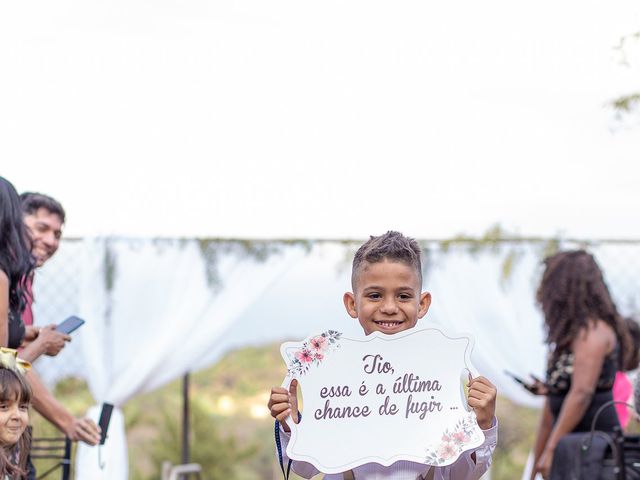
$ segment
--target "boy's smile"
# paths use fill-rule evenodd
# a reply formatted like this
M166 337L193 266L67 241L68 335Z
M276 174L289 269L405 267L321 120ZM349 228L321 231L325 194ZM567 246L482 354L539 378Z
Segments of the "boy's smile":
M385 260L379 262L363 264L355 277L354 292L345 292L344 299L345 306L350 316L358 319L362 327L367 335L375 331L391 334L406 330L415 326L418 319L423 317L427 312L431 302L431 297L429 293L421 293L421 287L418 274L413 267L401 262Z

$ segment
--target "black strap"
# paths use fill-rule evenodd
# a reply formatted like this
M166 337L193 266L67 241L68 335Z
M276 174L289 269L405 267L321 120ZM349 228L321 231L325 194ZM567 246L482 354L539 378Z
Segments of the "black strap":
M624 436L619 427L615 427L613 434L596 430L596 424L600 415L605 409L619 405L626 405L629 409L634 410L633 406L625 402L621 401L611 400L600 406L596 412L592 421L590 431L584 437L581 446L581 450L582 456L586 456L587 451L591 448L594 437L598 436L604 439L607 443L612 452L613 458L617 464L614 471L619 479L624 480L626 476L624 453ZM578 468L582 467L582 463L578 460ZM619 439L617 442L616 437Z
M288 480L290 473L292 462L290 458L287 466L286 473L284 466L282 446L280 436L280 425L278 419L275 422L275 440L278 456L279 463L285 480ZM302 417L300 412L298 412L298 424Z

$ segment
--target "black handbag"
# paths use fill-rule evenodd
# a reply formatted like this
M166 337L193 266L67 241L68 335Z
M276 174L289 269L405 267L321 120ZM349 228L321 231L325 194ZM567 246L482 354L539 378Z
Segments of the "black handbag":
M640 480L640 435L624 435L620 429L609 432L594 430L599 415L603 410L616 404L629 405L624 402L611 401L602 405L597 411L592 422L590 431L567 434L559 441L554 453L554 457L549 480Z

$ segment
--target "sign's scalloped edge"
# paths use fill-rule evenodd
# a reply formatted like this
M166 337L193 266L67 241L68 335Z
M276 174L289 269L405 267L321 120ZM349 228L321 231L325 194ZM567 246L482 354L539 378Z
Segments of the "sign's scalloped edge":
M426 463L425 458L409 454L400 453L388 458L382 458L375 456L367 456L344 465L331 467L322 464L317 458L306 455L302 455L294 452L297 434L297 425L289 415L285 420L291 431L291 437L286 449L290 459L312 463L321 473L328 474L341 473L368 463L375 463L385 466L389 466L399 461L410 461L428 466L433 464ZM377 331L365 336L357 337L342 337L343 340L365 343L377 340L390 341L428 331L436 331L449 340L467 340L464 352L464 366L476 377L478 372L471 363L471 355L475 342L473 335L465 332L449 333L438 327L427 327L418 329L414 328L390 335ZM281 387L288 388L292 380L299 378L289 371L291 357L289 352L299 349L304 343L321 334L310 335L300 341L289 341L281 344L280 352L288 370ZM485 440L484 432L477 426L482 438L472 442L458 454L434 466L441 467L452 465L466 452L482 445Z
M298 454L291 451L295 456L294 460L307 462L313 464L322 474L331 474L342 473L368 463L375 463L387 467L399 461L408 461L428 466L445 467L454 464L463 454L480 446L485 442L485 436L481 429L482 438L475 442L471 442L467 448L449 459L445 462L434 465L425 462L425 458L407 454L400 453L386 459L374 456L363 457L344 465L331 467L323 465L314 457ZM293 438L289 445L293 446ZM290 449L287 448L288 455Z

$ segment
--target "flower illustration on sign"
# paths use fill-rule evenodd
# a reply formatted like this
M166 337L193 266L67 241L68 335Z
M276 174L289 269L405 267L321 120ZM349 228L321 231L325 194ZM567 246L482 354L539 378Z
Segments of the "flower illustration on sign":
M314 360L314 356L309 349L301 349L300 351L296 352L295 357L299 362L303 364L312 362Z
M289 365L289 372L292 374L302 375L306 373L311 365L319 365L325 357L327 353L334 349L339 348L339 340L342 334L333 330L329 330L319 335L310 338L305 341L299 349L294 352Z
M319 336L313 337L309 342L312 348L315 352L320 352L324 351L327 347L328 345L328 341L326 336L320 335Z
M442 435L440 443L430 446L427 450L425 463L436 466L447 463L451 463L450 460L460 455L463 451L468 449L467 445L471 442L479 440L478 435L482 433L477 427L474 414L468 414L459 421L453 429L446 429Z

